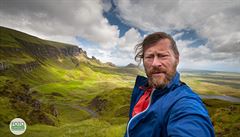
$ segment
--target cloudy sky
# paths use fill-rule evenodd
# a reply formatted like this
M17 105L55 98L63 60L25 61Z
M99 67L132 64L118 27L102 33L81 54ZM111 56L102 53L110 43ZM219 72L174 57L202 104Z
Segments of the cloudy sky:
M126 65L129 63L134 63L134 46L144 38L148 34L157 31L164 31L172 35L176 41L180 52L180 63L179 68L230 71L235 71L240 72L240 0L147 0L0 0L0 25L22 31L39 37L45 39L74 44L86 50L89 56L95 56L103 62L112 62L118 65Z

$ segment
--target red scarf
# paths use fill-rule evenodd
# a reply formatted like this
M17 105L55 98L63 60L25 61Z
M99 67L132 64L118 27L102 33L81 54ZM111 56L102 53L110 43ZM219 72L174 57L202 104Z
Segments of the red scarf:
M137 103L134 107L132 114L132 117L141 112L145 110L148 106L150 99L151 92L154 90L152 88L148 88L141 97Z

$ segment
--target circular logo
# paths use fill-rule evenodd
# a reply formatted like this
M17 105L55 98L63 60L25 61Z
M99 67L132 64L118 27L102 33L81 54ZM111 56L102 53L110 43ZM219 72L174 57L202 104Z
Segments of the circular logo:
M19 118L14 118L16 119L13 119L10 123L9 127L11 132L16 135L20 135L24 133L26 131L27 125L25 121L23 119Z

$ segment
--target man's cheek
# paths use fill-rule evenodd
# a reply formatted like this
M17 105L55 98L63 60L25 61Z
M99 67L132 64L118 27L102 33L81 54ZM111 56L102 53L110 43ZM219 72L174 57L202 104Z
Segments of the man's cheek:
M150 75L150 71L151 73L150 68L145 68L145 71L147 75Z

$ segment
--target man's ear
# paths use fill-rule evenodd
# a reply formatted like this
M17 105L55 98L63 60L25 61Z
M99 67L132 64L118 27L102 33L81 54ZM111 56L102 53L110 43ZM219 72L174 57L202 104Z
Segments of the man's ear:
M176 67L179 63L179 55L177 56L175 56L176 62Z

